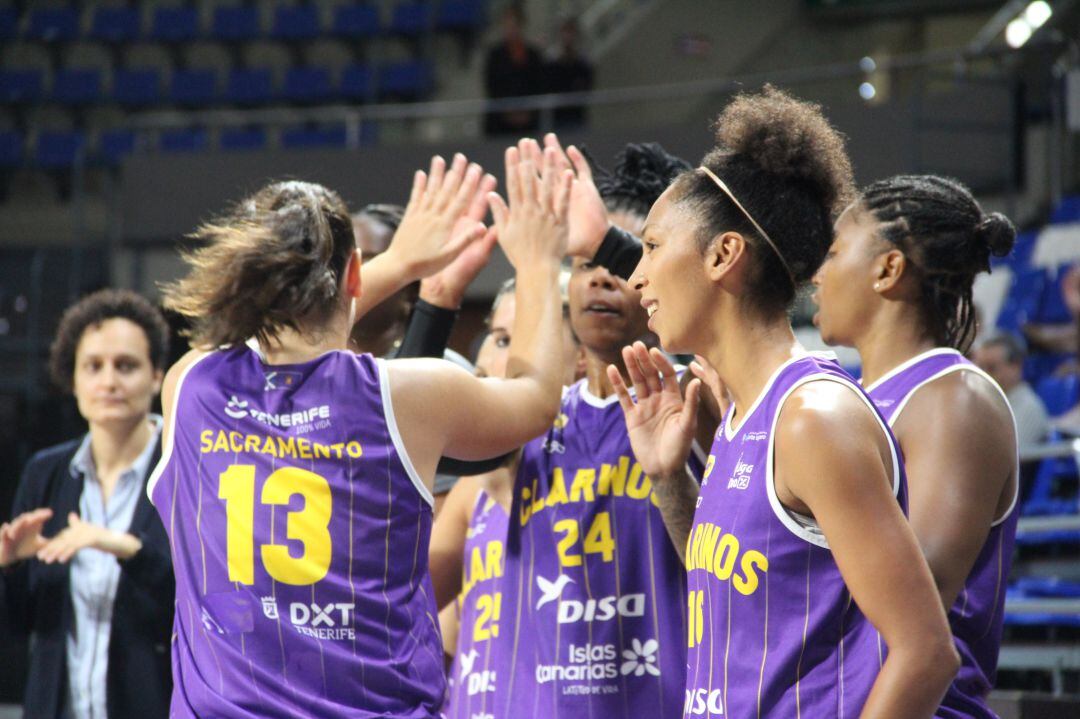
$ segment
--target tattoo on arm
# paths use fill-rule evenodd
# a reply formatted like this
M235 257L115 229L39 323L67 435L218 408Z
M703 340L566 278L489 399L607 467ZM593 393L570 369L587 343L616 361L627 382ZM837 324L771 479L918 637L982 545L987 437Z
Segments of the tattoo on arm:
M671 475L655 479L653 483L653 492L656 496L663 520L670 538L681 561L685 566L686 560L685 556L687 543L693 523L699 491L698 484L685 469Z

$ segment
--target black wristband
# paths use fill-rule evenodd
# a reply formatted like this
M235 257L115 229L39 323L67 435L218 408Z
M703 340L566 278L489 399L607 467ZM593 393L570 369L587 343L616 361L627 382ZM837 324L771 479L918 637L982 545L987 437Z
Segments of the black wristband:
M421 357L432 357L441 358L445 352L457 315L457 311L436 306L419 298L414 305L404 337L394 356L398 358Z
M603 267L613 274L628 281L642 256L642 247L640 241L630 233L615 226L611 225L593 259L593 263Z

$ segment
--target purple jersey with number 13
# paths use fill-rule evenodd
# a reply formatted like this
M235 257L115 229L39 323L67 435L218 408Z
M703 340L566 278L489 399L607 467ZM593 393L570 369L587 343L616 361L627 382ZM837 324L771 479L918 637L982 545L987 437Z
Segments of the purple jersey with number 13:
M832 381L849 387L875 417L891 446L891 485L902 507L906 507L906 490L902 466L890 431L859 386L834 362L812 354L782 364L735 428L730 411L718 430L708 461L686 554L689 597L688 670L684 717L847 719L857 718L884 661L884 649L877 632L854 602L822 532L812 519L796 514L782 505L774 488L775 438L777 421L789 394L808 382ZM798 457L784 457L784 462L798 462Z
M996 716L985 701L994 684L1002 634L1005 596L1019 514L1015 494L1010 506L993 522L983 546L948 617L961 660L961 668L947 691L936 716L949 719L992 719ZM1008 406L1008 399L991 378L953 349L939 348L922 354L892 370L866 390L890 424L895 424L911 397L924 385L948 374L964 371L980 374L998 390Z
M427 563L433 499L405 454L393 415L385 363L364 355L332 351L304 364L267 366L253 349L241 347L209 353L191 364L179 380L174 400L171 438L147 489L169 533L176 576L175 636L172 651L174 688L171 717L428 717L436 714L445 692L441 645Z

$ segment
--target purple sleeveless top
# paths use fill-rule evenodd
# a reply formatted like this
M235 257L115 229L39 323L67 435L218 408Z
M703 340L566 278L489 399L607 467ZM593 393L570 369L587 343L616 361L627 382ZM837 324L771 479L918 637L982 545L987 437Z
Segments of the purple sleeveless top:
M906 510L903 470L891 433L861 389L835 362L812 355L791 360L778 369L736 429L731 426L731 411L719 428L708 461L686 554L689 596L688 671L683 717L724 717L857 718L882 665L885 650L877 632L854 603L825 540L811 520L795 515L781 505L774 488L772 474L776 420L790 392L809 381L834 381L848 386L864 400L893 445L893 490Z
M448 719L470 719L493 716L500 689L508 673L506 650L509 623L503 621L504 613L502 584L508 516L505 509L482 490L478 496L469 525L464 554L462 591L458 598L459 630L456 652L450 677L450 697L443 711Z
M494 717L556 717L561 718L678 717L685 680L685 576L652 494L652 482L635 460L616 395L603 401L589 393L584 379L565 390L559 417L547 434L525 445L517 477L509 527L504 612L512 629L506 703Z
M987 706L986 699L994 684L1002 632L1006 586L1011 564L1019 512L1015 497L1009 509L991 525L990 531L960 594L948 615L956 646L962 661L961 667L935 716L949 719L997 717ZM924 385L947 374L959 371L970 371L982 375L1001 393L999 386L985 373L955 350L940 348L920 355L894 369L868 388L868 393L890 424L894 425L910 398ZM1002 391L1001 395L1007 406L1007 399Z
M170 714L174 717L430 717L436 713L446 693L442 651L427 563L433 499L403 449L392 411L386 366L370 356L331 351L308 363L268 366L247 346L209 353L189 366L178 383L173 411L172 434L147 488L169 534L176 576L175 630L172 657L174 688Z

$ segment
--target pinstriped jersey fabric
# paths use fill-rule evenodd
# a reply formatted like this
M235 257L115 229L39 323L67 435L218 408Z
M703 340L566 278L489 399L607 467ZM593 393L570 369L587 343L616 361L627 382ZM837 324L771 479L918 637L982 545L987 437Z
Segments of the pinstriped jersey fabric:
M178 384L172 438L148 489L169 533L176 575L176 611L173 653L174 692L170 711L173 717L431 717L446 692L441 647L427 563L432 514L430 496L402 451L393 418L385 367L369 356L333 351L304 364L268 366L249 348L243 347L210 353L191 365Z
M1014 502L1013 506L993 525L956 601L947 614L961 660L961 668L948 690L936 715L945 719L992 719L996 716L987 704L987 697L994 684L1002 634L1006 585L1011 565L1019 512ZM868 393L890 424L894 423L910 398L923 385L946 374L959 371L983 372L955 350L942 348L929 351L898 367L868 388ZM939 478L947 482L948 475Z
M796 719L857 718L885 657L876 631L854 603L826 542L812 521L793 515L781 505L771 484L775 423L786 397L806 381L840 381L862 397L869 411L874 411L860 388L833 361L806 355L781 366L736 429L729 426L731 413L720 426L710 453L687 550L688 594L688 675L683 709L685 717L734 718L785 717ZM898 457L894 462L894 488L906 509L902 469ZM878 417L881 427L893 440L883 420Z

